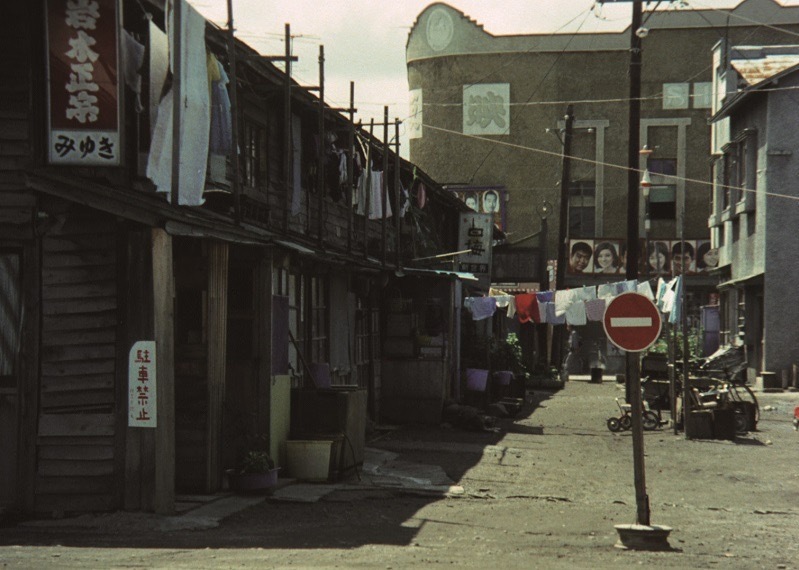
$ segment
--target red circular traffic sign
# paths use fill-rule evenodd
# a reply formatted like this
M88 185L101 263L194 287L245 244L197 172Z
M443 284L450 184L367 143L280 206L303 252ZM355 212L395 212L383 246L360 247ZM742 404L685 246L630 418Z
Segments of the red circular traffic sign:
M635 292L627 292L619 295L609 302L606 307L603 319L603 326L610 341L620 349L630 352L640 352L650 347L659 337L661 330L661 320L660 313L652 301L645 296Z

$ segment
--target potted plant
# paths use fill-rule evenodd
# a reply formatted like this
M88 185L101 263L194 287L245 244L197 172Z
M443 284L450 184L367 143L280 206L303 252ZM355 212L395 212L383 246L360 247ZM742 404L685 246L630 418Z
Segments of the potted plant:
M490 355L491 368L494 372L494 378L498 385L509 386L514 378L522 378L525 380L529 377L529 373L523 359L522 349L518 337L515 333L509 333L504 339L496 338L492 340Z
M236 468L226 471L231 489L236 492L257 492L267 490L276 485L279 468L275 464L268 452L260 450L249 450L244 455Z

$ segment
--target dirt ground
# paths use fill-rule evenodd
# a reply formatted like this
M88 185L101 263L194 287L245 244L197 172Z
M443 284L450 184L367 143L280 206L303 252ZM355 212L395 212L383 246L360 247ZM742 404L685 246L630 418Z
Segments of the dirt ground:
M441 466L452 481L463 487L463 493L441 495L417 490L351 485L311 504L268 500L225 518L217 528L168 532L143 525L135 513L102 519L116 522L85 528L68 525L0 528L0 564L4 568L544 568L612 568L645 566L659 568L799 568L799 434L791 428L791 411L799 401L799 393L758 394L763 412L757 431L731 441L689 441L667 428L645 433L646 483L651 505L651 524L672 526L669 552L618 550L615 524L635 523L631 432L610 433L604 421L617 410L613 399L623 393L615 383L594 384L572 378L560 392L534 391L531 402L516 418L499 421L497 432L471 432L446 427L410 427L378 433L368 446L396 453L406 462Z

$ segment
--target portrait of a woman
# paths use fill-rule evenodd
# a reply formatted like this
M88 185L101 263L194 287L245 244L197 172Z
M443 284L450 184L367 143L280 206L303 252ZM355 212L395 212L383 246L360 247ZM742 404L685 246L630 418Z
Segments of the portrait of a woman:
M665 274L669 272L670 264L670 254L668 244L662 241L657 241L648 243L647 250L648 269L650 273L658 274Z
M616 247L613 243L605 241L600 243L595 247L593 259L595 273L618 273L620 263L618 253Z
M696 259L696 268L698 272L707 272L718 267L719 261L719 252L718 248L712 248L709 240L704 242L700 242L697 248Z

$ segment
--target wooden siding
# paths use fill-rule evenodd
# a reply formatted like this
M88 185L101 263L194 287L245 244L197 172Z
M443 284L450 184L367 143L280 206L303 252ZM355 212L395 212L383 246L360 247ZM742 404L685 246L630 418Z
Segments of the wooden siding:
M116 402L117 334L118 321L116 227L111 217L75 209L60 215L62 220L42 239L42 328L40 410L38 430L35 510L40 511L84 511L96 508L109 509L119 506L117 497L114 438L118 427L118 408L123 402Z

